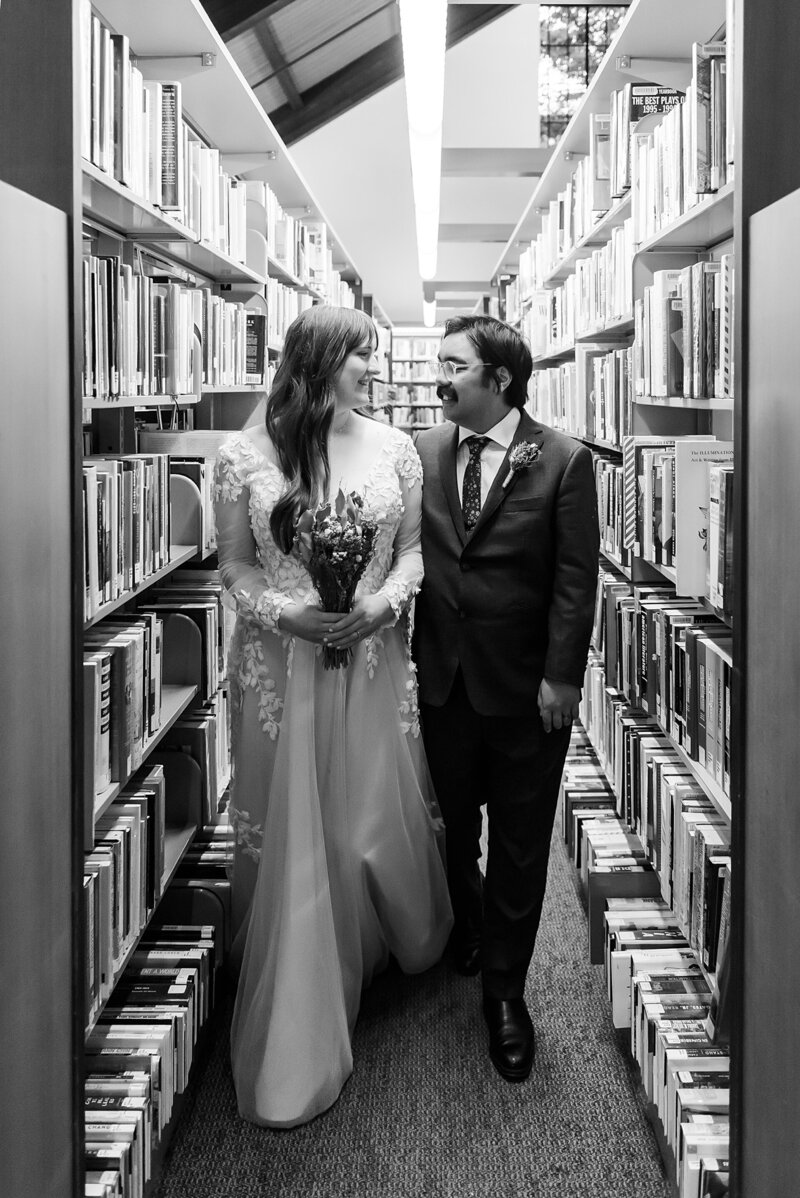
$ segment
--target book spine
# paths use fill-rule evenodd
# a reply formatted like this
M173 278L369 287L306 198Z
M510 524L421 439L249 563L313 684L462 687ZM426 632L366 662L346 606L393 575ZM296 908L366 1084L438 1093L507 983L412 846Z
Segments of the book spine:
M183 211L183 148L181 94L181 85L176 82L163 82L161 86L162 116L161 124L162 134L161 157L161 198L160 205L163 210L180 213Z

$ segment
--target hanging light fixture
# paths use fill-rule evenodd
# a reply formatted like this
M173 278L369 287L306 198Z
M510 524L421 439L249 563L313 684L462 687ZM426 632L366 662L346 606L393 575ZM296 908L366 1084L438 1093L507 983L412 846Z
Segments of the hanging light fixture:
M422 304L423 316L423 325L427 328L433 328L436 324L436 317L437 313L436 306L436 299L429 301L424 299Z
M422 279L431 279L435 276L437 263L446 34L447 0L399 0L413 189L414 193L419 268Z

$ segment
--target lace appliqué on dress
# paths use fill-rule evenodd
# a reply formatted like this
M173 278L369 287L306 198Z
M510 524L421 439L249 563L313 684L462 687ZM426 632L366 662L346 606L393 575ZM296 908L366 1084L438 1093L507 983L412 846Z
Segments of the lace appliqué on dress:
M364 644L366 656L368 678L373 679L379 660L379 649L383 648L383 640L379 631L366 638Z
M252 824L249 812L237 809L231 805L229 809L230 815L234 828L237 843L242 847L243 854L249 857L257 863L260 860L263 842L263 827L262 823Z
M420 589L420 583L412 584L389 577L379 591L381 596L386 598L392 608L396 620L401 617L411 601Z
M277 737L280 725L279 714L283 707L283 701L276 692L276 684L269 674L260 637L257 634L253 636L245 636L241 649L237 672L239 684L243 690L250 687L258 691L258 717L261 728L274 741Z
M416 576L393 572L393 534L405 511L399 479L409 488L422 481L421 460L409 436L397 430L392 430L383 454L371 477L367 505L373 512L382 509L380 520L389 527L392 535L379 538L374 557L365 575L366 588L386 598L392 609L396 623L421 587L422 571Z
M251 614L261 626L271 631L278 631L278 623L281 613L286 606L293 602L291 596L272 591L265 591L259 598L254 600L250 593L243 589L237 592L236 596L240 611L245 615Z
M238 473L236 464L228 447L223 445L217 458L214 477L213 498L215 502L234 502L239 498L244 485Z
M394 462L397 473L410 487L422 481L423 474L421 461L412 440L406 434L396 442L396 448L394 454Z
M411 675L405 685L407 697L399 706L401 728L404 734L410 734L416 738L420 735L420 725L417 692L417 684L415 674L412 667Z

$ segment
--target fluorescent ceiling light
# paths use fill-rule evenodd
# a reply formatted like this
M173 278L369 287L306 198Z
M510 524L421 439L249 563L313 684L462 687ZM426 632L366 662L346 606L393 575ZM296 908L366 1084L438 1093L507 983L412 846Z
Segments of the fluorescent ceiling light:
M433 328L436 323L436 300L431 301L423 300L422 308L423 312L423 323L425 328Z
M423 279L432 279L436 272L438 244L444 80L446 40L447 0L399 0L413 189L414 193L419 269Z

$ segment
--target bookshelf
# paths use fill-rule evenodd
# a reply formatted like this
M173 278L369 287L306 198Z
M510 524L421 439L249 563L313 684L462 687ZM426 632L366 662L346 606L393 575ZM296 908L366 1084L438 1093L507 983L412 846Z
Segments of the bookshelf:
M248 181L248 228L240 227L237 251L139 193L83 154L81 91L85 4L76 0L53 8L42 0L5 0L0 17L0 93L8 119L0 120L1 298L0 356L9 399L2 441L3 549L9 611L2 633L6 685L0 722L5 764L6 824L0 883L4 915L4 985L0 1007L7 1031L0 1190L11 1198L80 1198L84 1192L84 1092L88 949L82 880L93 828L109 814L126 786L123 777L87 802L83 757L83 637L101 631L108 617L121 620L198 558L199 492L185 477L172 479L173 542L166 561L87 616L84 607L82 466L86 452L129 455L137 451L138 427L222 428L239 426L267 383L191 377L188 388L86 390L84 372L84 259L87 251L115 257L126 267L173 280L182 289L202 287L219 299L269 313L264 358L274 365L285 325L300 307L321 301L361 303L360 278L347 253L197 0L100 0L91 8L105 27L127 36L142 74L179 81L192 136L220 150L220 168ZM189 791L170 790L169 771L189 755L176 750L175 729L198 709L199 660L182 652L193 640L184 628L178 658L164 673L160 727L143 745L143 763L162 763L168 778L161 889L178 875L183 923L194 904L188 876L196 828L207 821L202 804L215 803L223 772L208 780L209 795L201 797L195 769ZM271 194L297 236L288 249L268 242L258 205ZM314 236L323 257L297 258L297 244ZM119 975L139 941L135 937L119 964Z
M6 682L0 726L7 787L0 887L4 925L4 985L0 1004L6 1035L0 1191L13 1197L82 1195L83 943L80 885L84 847L80 737L83 582L81 569L82 350L80 270L84 195L93 221L119 240L136 239L136 221L155 220L106 181L81 165L76 81L80 74L77 6L34 0L3 0L0 10L0 111L15 118L0 121L1 248L0 351L7 391L2 445L2 545L9 611L0 632ZM794 0L775 0L765 21L763 4L736 2L736 181L726 195L691 213L639 248L641 257L702 251L731 236L738 263L734 404L696 408L667 395L633 405L646 430L688 436L701 419L734 440L736 477L733 712L734 744L730 797L733 854L732 1189L737 1198L792 1192L796 1178L785 1116L796 1094L800 1047L796 1008L800 969L790 936L799 891L795 858L798 839L797 674L800 646L793 599L800 577L794 513L800 500L793 448L798 439L796 297L800 162L783 148L794 144L799 113L795 82L800 16ZM217 66L186 79L186 107L217 145L224 141L223 121L238 132L230 169L250 165L291 206L316 208L197 3L117 3L100 8L111 24L125 24L140 53L215 51ZM715 0L674 0L670 5L635 2L612 56L678 61L670 81L686 83L686 46L714 35L724 19ZM232 265L183 234L159 219L165 237L142 233L142 243L175 266L218 280ZM584 152L590 116L625 79L611 56L596 77L559 150ZM510 242L530 241L538 231L537 197L557 195L574 166L555 154ZM638 581L653 576L651 565L609 553L606 560ZM547 283L564 283L574 263L563 263ZM261 287L256 279L237 266L243 286ZM516 264L511 242L497 268ZM31 446L36 448L37 487L31 486ZM179 836L170 848L171 863L183 852ZM555 355L570 363L574 350Z
M392 411L392 424L410 433L415 429L428 426L441 420L441 404L435 392L435 374L430 364L437 354L443 330L409 326L394 329L391 350L391 378L395 396Z
M728 1002L731 1044L731 1194L739 1198L793 1188L794 1164L782 1138L786 1103L795 1096L800 1042L795 1014L799 966L785 934L787 910L799 900L793 850L799 833L794 781L800 767L793 728L800 710L795 679L799 643L792 599L800 572L792 516L800 499L790 448L800 431L793 389L798 370L795 283L800 267L796 229L800 211L800 169L796 158L777 149L799 117L791 64L800 43L800 15L787 1L770 10L769 20L753 0L683 1L668 5L637 0L528 203L496 266L495 276L512 274L510 315L524 322L630 214L629 200L621 197L585 236L540 272L537 291L518 250L538 238L549 203L565 188L578 160L589 151L590 116L607 111L608 94L636 76L684 89L691 79L690 46L734 35L733 106L728 118L735 132L735 177L657 230L637 239L630 266L633 299L641 298L656 272L733 252L736 264L732 391L707 398L677 393L631 395L624 434L682 439L706 435L734 445L733 606L724 612L702 592L696 600L732 639L730 779L725 787L681 744L673 742L674 754L731 830L731 921ZM626 319L558 343L545 340L534 346L544 401L551 405L544 420L566 427L602 451L611 495L622 471L622 438L605 439L574 425L585 413L586 389L575 366L584 337L596 346L605 338L624 351L637 339L636 323ZM652 562L641 552L614 549L608 540L602 565L636 589L681 580L676 565ZM769 107L761 98L770 80Z

